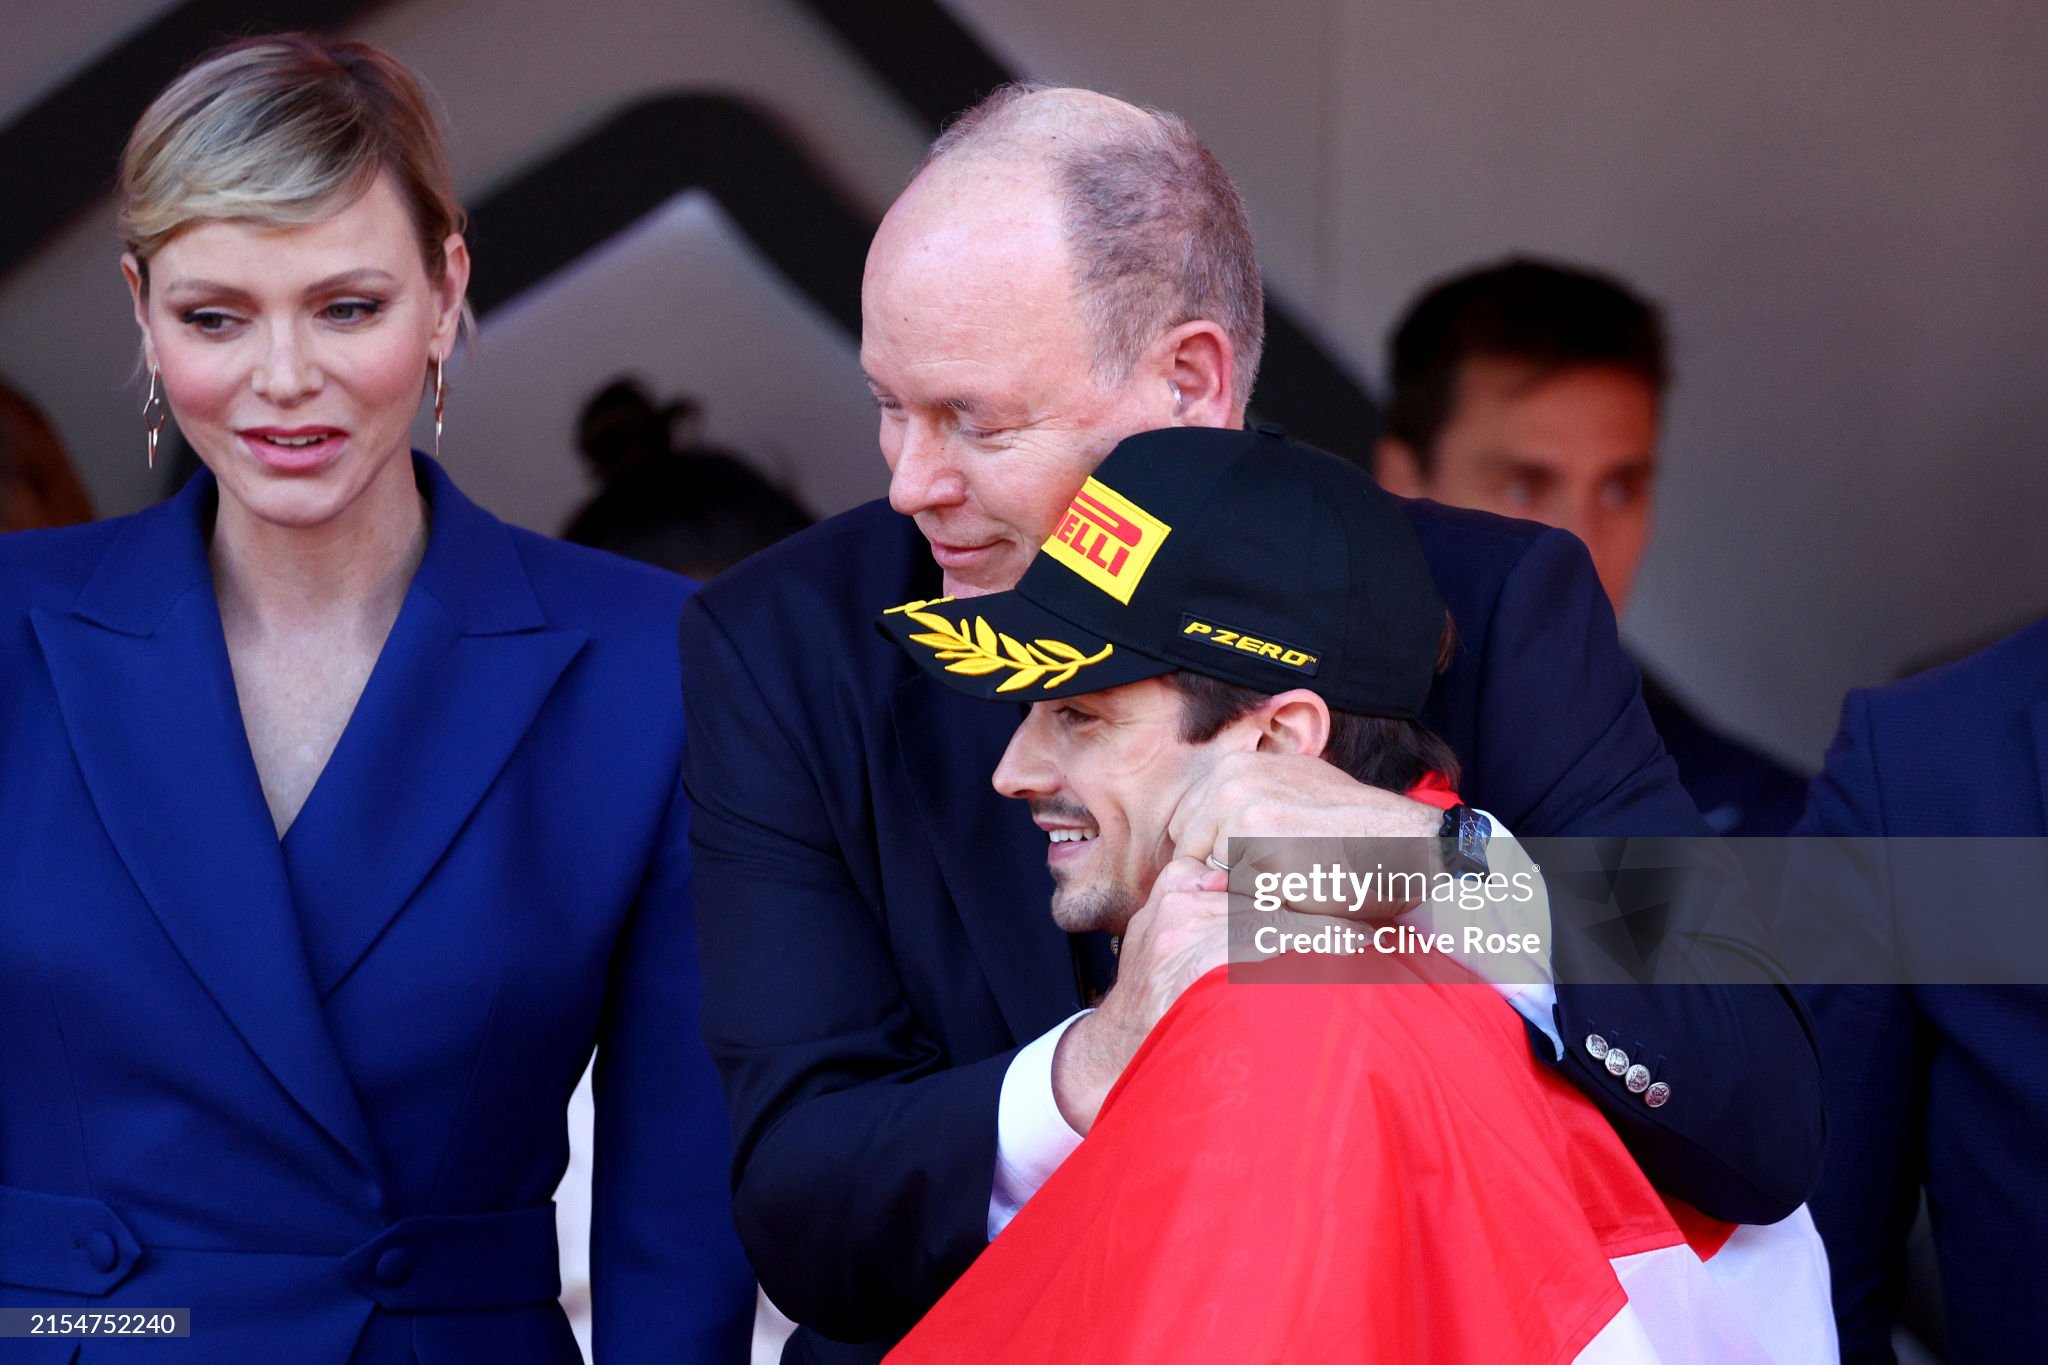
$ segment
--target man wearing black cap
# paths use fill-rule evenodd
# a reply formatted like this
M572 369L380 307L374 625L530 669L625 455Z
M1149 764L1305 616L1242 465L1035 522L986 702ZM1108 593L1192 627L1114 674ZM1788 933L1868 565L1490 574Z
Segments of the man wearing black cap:
M1455 773L1455 757L1416 722L1453 629L1412 531L1393 500L1345 464L1272 433L1179 427L1130 437L1084 485L1016 590L993 597L912 602L889 610L880 624L944 682L992 700L1038 701L1088 695L1070 707L1034 707L994 778L1006 796L1032 796L1019 747L1047 730L1113 731L1122 747L1113 784L1130 788L1107 806L1055 798L1032 802L1033 816L1048 836L1054 919L1067 933L1122 932L1152 891L1162 855L1187 845L1181 801L1198 802L1224 748L1185 748L1188 766L1156 763L1167 735L1203 743L1274 694L1322 697L1328 709L1282 705L1269 724L1323 730L1347 770L1382 777L1375 785L1404 792L1431 772ZM1062 1118L1084 1135L1101 1100L1189 974L1121 980L1057 1040L1050 1075ZM1206 932L1185 934L1192 974L1222 961L1222 926L1213 912ZM1481 843L1492 836L1490 820L1455 805L1446 818L1454 830L1470 820ZM1237 751L1323 755L1320 743L1237 745ZM1124 686L1163 677L1152 689Z
M1088 1139L899 1350L908 1365L1002 1342L997 1359L1127 1359L1135 1341L1154 1359L1428 1358L1440 1365L1501 1359L1833 1358L1834 1336L1819 1238L1803 1209L1779 1225L1685 1236L1592 1105L1533 1061L1511 1011L1433 951L1405 957L1402 938L1352 929L1347 953L1303 967L1275 946L1318 942L1307 917L1279 915L1230 955L1255 985L1224 986L1225 873L1184 854L1176 808L1231 753L1295 754L1394 792L1455 783L1457 760L1418 720L1442 658L1447 615L1400 505L1348 464L1273 434L1173 428L1126 439L1105 460L1013 591L901 604L877 622L934 678L971 697L1031 703L993 776L1047 834L1053 921L1070 933L1105 931L1156 957L1160 935L1178 935L1176 972L1122 979L1060 1038L1051 1073L1062 1116ZM1336 1237L1401 1311L1368 1310L1349 1276L1307 1273L1301 1251ZM1372 866L1403 851L1377 840Z

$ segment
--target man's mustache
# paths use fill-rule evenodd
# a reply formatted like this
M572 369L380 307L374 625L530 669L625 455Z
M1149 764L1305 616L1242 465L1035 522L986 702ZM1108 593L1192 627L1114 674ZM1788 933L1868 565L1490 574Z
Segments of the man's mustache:
M1034 799L1028 802L1029 811L1035 819L1067 821L1097 826L1092 814L1083 804L1064 798L1053 797Z

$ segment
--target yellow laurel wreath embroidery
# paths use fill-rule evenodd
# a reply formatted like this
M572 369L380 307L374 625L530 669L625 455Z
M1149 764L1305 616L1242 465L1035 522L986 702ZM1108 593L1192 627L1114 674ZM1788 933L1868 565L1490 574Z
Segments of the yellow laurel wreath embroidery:
M1109 658L1114 646L1108 644L1091 656L1066 642L1042 638L1026 643L992 629L983 617L975 616L971 629L964 624L956 624L937 614L911 608L904 613L926 630L907 638L934 650L938 659L948 661L946 671L967 676L986 676L1009 668L1016 671L996 688L997 692L1009 692L1036 685L1047 691L1065 684L1082 668Z
M954 596L948 595L932 599L920 599L890 607L884 611L883 615L914 612L926 607L955 601Z

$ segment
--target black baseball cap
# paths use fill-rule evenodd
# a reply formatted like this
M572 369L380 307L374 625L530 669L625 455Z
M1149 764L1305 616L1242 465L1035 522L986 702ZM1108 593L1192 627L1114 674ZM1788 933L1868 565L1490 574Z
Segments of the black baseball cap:
M1446 610L1400 503L1356 467L1267 425L1251 430L1181 427L1143 433L1117 444L1078 493L1014 590L980 597L910 602L884 612L877 624L934 676L963 692L992 700L1037 701L1098 691L1183 669L1270 693L1306 687L1339 711L1406 719L1417 718L1435 677Z

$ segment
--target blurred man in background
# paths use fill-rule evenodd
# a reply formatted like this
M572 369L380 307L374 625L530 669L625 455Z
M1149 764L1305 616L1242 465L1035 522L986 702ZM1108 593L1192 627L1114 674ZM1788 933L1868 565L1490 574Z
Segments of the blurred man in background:
M2048 838L2048 617L1974 655L1888 686L1851 691L1797 834L1841 841L1819 852L1820 867L1866 868L1865 875L1832 877L1847 914L1838 927L1896 945L1899 975L1882 984L1861 973L1806 989L1822 1059L1830 1140L1812 1211L1828 1248L1843 1360L1883 1365L1894 1360L1893 1317L1901 1310L1916 1335L1929 1333L1924 1274L1907 1252L1923 1189L1939 1274L1948 1359L1960 1362L2036 1362L2048 1337L2048 1299L2040 1291L2048 1271L2048 1092L2041 1058L2048 1045L2048 991L2040 977L2043 841ZM1944 971L1930 944L1977 943L2017 965L1995 985L1982 975Z
M1585 543L1617 617L1625 611L1651 531L1662 399L1670 376L1666 340L1657 308L1615 279L1569 267L1517 257L1442 281L1421 295L1396 326L1389 347L1391 399L1375 472L1389 491L1541 522L1567 530ZM1748 745L1706 726L1646 671L1644 698L1683 783L1709 824L1722 834L1779 835L1799 816L1806 780Z

